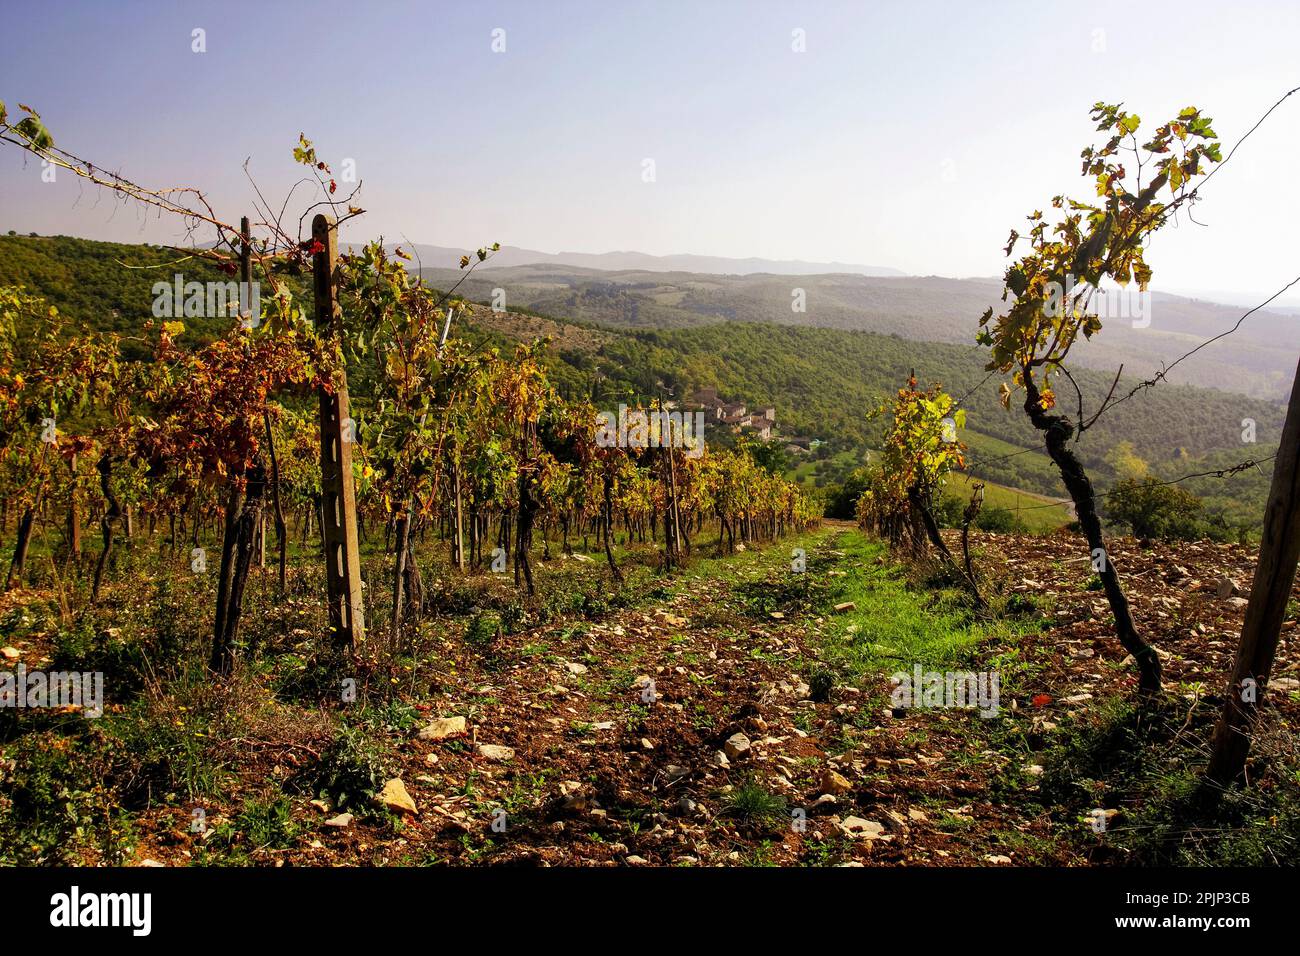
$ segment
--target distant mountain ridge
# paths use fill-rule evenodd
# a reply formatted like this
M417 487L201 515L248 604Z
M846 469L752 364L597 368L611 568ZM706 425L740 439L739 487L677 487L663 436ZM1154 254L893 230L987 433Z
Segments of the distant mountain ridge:
M504 245L480 269L536 265L590 269L605 271L684 272L725 275L813 275L835 273L880 277L907 275L902 271L889 267L833 262L807 262L799 260L775 260L756 257L738 258L684 254L659 256L633 251L594 253L567 252L551 253ZM388 243L389 248L397 244L417 257L424 268L453 268L462 255L473 255L475 250L416 243ZM356 244L344 243L348 249Z
M728 322L755 322L879 333L913 341L973 344L980 316L987 308L1002 309L1002 282L992 278L955 279L936 276L870 276L839 273L794 277L769 274L733 275L637 270L608 270L548 264L507 266L466 276L459 269L434 268L423 258L424 276L442 289L462 280L459 292L475 301L490 301L496 289L504 289L507 305L608 327L640 330L688 328ZM1146 378L1198 345L1232 327L1247 309L1157 292L1151 295L1149 325L1126 318L1105 319L1102 333L1077 345L1071 355L1078 364L1113 371L1123 364L1126 375ZM1286 399L1300 355L1300 321L1286 313L1263 308L1241 324L1239 330L1176 366L1170 380L1275 401Z
M522 308L578 323L630 330L666 330L739 322L871 332L910 341L972 345L979 316L990 306L1000 310L1001 281L993 277L953 279L936 276L872 276L844 273L792 276L767 273L745 275L605 269L550 264L508 265L510 254L530 255L529 251L505 249L506 259L494 257L468 276L456 267L462 252L446 247L403 244L432 283L443 289L463 280L459 291L470 299L487 303L503 288L508 309ZM175 257L162 247L121 245L64 237L1 236L0 274L58 295L61 305L75 302L85 310L108 309L111 328L128 329L142 304L149 305L148 283L140 291L124 280L112 259L126 256ZM1248 309L1154 292L1149 326L1137 327L1128 319L1106 319L1101 334L1077 345L1073 356L1079 364L1113 372L1123 364L1125 376L1147 378L1196 346L1233 327ZM1300 350L1300 316L1284 307L1259 309L1233 333L1173 368L1169 380L1279 402L1289 393Z

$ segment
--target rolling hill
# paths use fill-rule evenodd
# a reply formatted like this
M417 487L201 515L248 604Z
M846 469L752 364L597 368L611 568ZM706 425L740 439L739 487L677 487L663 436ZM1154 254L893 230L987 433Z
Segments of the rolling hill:
M615 271L680 272L731 275L769 274L798 276L831 273L843 273L870 276L903 276L903 272L889 267L831 262L811 262L796 260L776 260L753 257L739 258L685 254L659 256L633 251L594 253L567 252L551 253L504 245L481 269L490 270L531 265L540 265L560 269ZM474 250L417 243L402 244L403 248L411 252L426 268L453 268L462 255L473 254Z
M666 391L679 399L698 387L715 386L726 399L776 407L779 435L825 438L825 458L878 443L884 425L870 413L915 371L923 382L941 381L952 394L966 397L971 470L977 477L1028 493L1060 498L1060 478L1042 450L1041 441L1019 409L1003 410L997 399L997 379L985 373L986 352L962 341L919 341L901 331L919 313L892 314L885 298L876 303L877 314L888 333L747 320L742 288L734 317L710 319L667 301L647 307L668 313L662 328L647 328L633 322L596 324L591 310L569 308L565 296L538 297L540 315L518 310L520 287L510 284L512 311L497 313L480 305L458 323L460 332L494 344L549 338L552 376L564 393L591 398L600 408ZM1167 478L1225 467L1251 457L1263 458L1275 449L1283 420L1280 403L1214 389L1167 384L1143 393L1100 420L1077 447L1102 491L1115 479L1111 458L1121 442L1129 442L1157 476ZM6 283L22 283L86 325L134 337L127 357L143 358L149 353L141 332L150 316L152 282L172 271L176 251L149 246L103 243L67 237L0 236L0 275ZM1233 521L1255 523L1261 513L1270 468L1266 465L1228 479L1200 478L1184 484ZM819 276L817 282L891 284L902 303L917 289L970 289L960 281ZM1080 367L1075 375L1088 408L1094 408L1110 387L1112 373ZM691 295L723 297L736 279L694 276ZM466 283L471 295L491 296L492 282L513 270L502 269ZM219 333L217 320L186 321L186 335L201 338ZM1241 419L1255 419L1259 444L1241 443ZM645 288L614 290L633 305L647 301ZM192 261L182 266L200 278L220 276L209 267ZM354 399L364 403L364 375L354 385ZM787 280L751 276L755 283ZM674 327L672 316L693 318ZM682 283L679 275L655 277Z
M971 344L984 309L1000 306L1001 282L991 279L830 274L793 277L778 275L710 275L691 272L611 271L537 264L476 271L460 288L473 299L487 301L496 289L504 289L507 305L618 328L655 329L690 327L726 322L757 322L879 333L919 341ZM1145 378L1201 342L1232 327L1247 309L1153 292L1149 327L1135 328L1130 319L1107 320L1103 334L1077 348L1079 364L1113 371L1124 365L1126 373ZM1237 332L1178 366L1170 375L1171 382L1205 386L1276 401L1286 397L1300 356L1300 321L1284 312L1261 310L1245 321ZM444 286L463 277L456 269L425 269L424 274L434 285ZM795 289L802 289L806 310L793 310Z

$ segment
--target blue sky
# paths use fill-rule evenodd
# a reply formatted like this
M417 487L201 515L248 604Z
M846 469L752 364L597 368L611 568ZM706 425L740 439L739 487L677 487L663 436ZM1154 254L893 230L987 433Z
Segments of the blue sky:
M148 185L200 185L228 221L251 210L252 191L240 168L246 157L262 191L280 198L297 177L288 155L301 130L331 162L354 158L367 213L344 238L385 237L451 245L506 244L556 251L624 250L871 263L919 274L998 275L1007 231L1061 190L1087 197L1076 157L1091 133L1086 110L1096 100L1120 100L1152 122L1192 103L1206 109L1229 147L1286 90L1300 85L1298 3L1036 3L694 2L363 3L127 2L10 3L0 13L0 99L38 108L60 145ZM1299 93L1264 125L1209 188L1197 214L1209 229L1185 223L1159 238L1150 256L1158 288L1268 293L1300 273L1300 201L1286 184L1300 152ZM14 150L0 150L0 228L129 241L179 241L177 223L152 221L64 177L50 185ZM191 52L191 31L205 29L207 53ZM794 29L806 31L806 53L791 50ZM490 49L495 28L505 29L506 52ZM655 182L641 179L646 158L655 161Z

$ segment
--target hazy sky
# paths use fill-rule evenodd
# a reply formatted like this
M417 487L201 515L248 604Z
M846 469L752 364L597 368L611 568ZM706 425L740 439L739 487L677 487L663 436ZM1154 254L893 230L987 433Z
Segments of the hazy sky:
M38 108L59 145L149 185L201 185L226 220L251 211L251 189L240 167L247 156L262 191L279 199L298 176L288 157L300 130L335 164L354 158L367 213L344 238L375 236L458 246L495 242L550 251L630 250L867 263L950 276L1000 274L1007 231L1061 190L1086 198L1092 188L1079 177L1079 150L1092 134L1086 111L1096 100L1120 100L1153 123L1192 103L1211 115L1227 150L1284 91L1300 85L1300 2L1057 3L680 2L310 2L6 2L0 10L0 99ZM1279 109L1206 190L1196 216L1210 228L1184 223L1158 238L1150 256L1159 289L1270 293L1300 273L1300 200L1290 185L1300 151L1299 93ZM0 228L129 241L177 241L176 223L150 221L65 177L42 184L39 164L0 148ZM205 29L207 53L191 52L193 29ZM493 29L505 30L505 52L492 52ZM792 50L794 30L804 30L806 53ZM643 182L643 160L655 161L655 182Z

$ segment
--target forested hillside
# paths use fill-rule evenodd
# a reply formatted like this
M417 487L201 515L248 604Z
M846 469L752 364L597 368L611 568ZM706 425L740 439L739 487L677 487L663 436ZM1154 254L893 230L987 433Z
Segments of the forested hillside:
M499 313L477 307L465 332L506 342L549 338L548 371L562 394L607 403L656 397L662 387L679 400L696 387L714 386L729 399L777 407L780 435L822 438L830 453L864 450L879 442L882 426L868 415L915 370L920 381L941 382L953 396L967 396L971 475L1039 494L1060 496L1060 481L1030 423L1016 410L1004 411L983 367L988 357L971 345L913 341L897 335L738 321L668 329L596 328L560 312L544 317L517 312ZM1163 384L1111 410L1077 447L1104 487L1116 479L1115 450L1122 441L1162 479L1214 470L1254 457L1263 459L1275 449L1282 422L1281 405L1215 390ZM96 329L127 333L126 354L146 355L143 341L133 348L130 339L148 313L153 283L170 278L177 251L156 247L103 243L68 237L0 236L0 274L44 297L62 311ZM1224 479L1209 477L1191 480L1185 485L1231 521L1255 524L1262 509L1269 471L1267 465ZM1113 375L1082 367L1075 372L1086 410L1095 409L1112 385ZM220 321L200 319L187 322L187 334L203 341L219 332ZM199 259L175 266L196 277L222 278L221 272ZM1255 444L1242 443L1243 418L1256 422ZM1126 375L1117 389L1122 392L1137 382ZM1063 400L1076 405L1074 393L1062 392ZM353 388L364 397L363 382Z
M472 277L463 288L476 299L488 300L494 288L506 289L508 304L615 327L636 329L692 327L723 322L759 322L898 335L909 340L970 344L983 310L999 303L1001 284L993 279L958 279L933 276L881 277L841 274L791 277L783 275L711 275L685 272L609 271L545 264L490 270ZM1112 371L1123 363L1127 373L1146 376L1183 353L1192 345L1233 326L1246 309L1153 292L1146 323L1135 327L1129 317L1107 324L1107 335L1079 345L1078 364ZM1235 334L1178 367L1171 380L1271 399L1285 399L1300 350L1300 325L1293 317L1266 309L1256 313ZM427 267L423 274L436 285L456 280L455 269ZM793 308L796 288L801 291L801 309Z
M705 385L755 406L775 404L783 433L823 438L831 451L869 448L880 442L882 425L868 416L914 370L920 380L941 382L954 396L965 396L969 414L964 438L971 447L971 474L1045 495L1061 495L1060 479L1023 414L1003 409L983 367L984 358L974 347L913 342L895 336L751 323L730 323L696 328L614 334L603 331L588 349L562 351L559 360L585 374L596 397L653 393L660 381L676 396ZM1077 448L1105 486L1115 479L1117 450L1140 457L1156 475L1166 479L1225 467L1249 458L1265 458L1275 449L1283 419L1279 405L1212 390L1166 385L1145 392L1107 413ZM1268 465L1224 479L1206 477L1187 482L1187 487L1232 521L1255 523L1262 507L1269 472ZM1097 370L1079 369L1075 375L1087 409L1095 410L1114 380ZM1243 418L1256 421L1256 444L1242 443ZM480 312L482 322L494 324L498 319L487 309ZM1118 389L1130 388L1137 382L1125 376Z
M172 282L174 273L183 273L188 281L225 280L230 278L209 261L180 254L176 249L157 246L100 242L65 236L24 236L0 234L0 275L5 283L26 287L68 316L97 331L120 333L124 337L123 350L128 357L141 358L151 353L151 349L139 335L144 321L150 320L154 283ZM188 332L199 340L208 340L226 330L228 323L222 319L198 317L186 321Z

